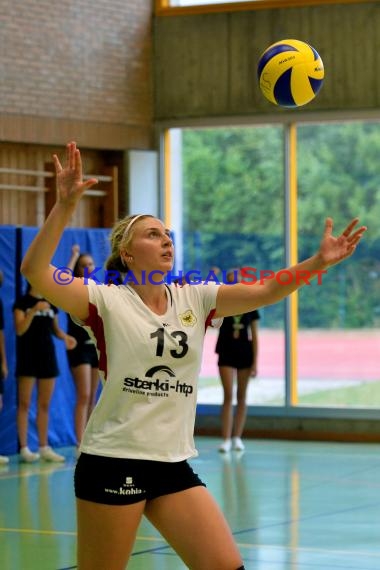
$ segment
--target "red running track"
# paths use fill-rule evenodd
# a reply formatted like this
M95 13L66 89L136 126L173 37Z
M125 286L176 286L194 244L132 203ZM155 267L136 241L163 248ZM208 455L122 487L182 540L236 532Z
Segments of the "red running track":
M322 331L317 330L299 331L297 343L298 379L341 380L380 380L380 330L360 330L344 331ZM259 329L259 343L258 374L259 378L268 378L273 379L284 378L284 332L275 330ZM217 330L207 329L201 372L201 377L218 377L217 356L214 351L217 335Z

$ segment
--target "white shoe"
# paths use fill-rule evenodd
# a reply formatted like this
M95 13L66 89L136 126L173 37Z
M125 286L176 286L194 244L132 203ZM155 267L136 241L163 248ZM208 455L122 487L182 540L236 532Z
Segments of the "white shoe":
M32 463L37 461L41 458L40 457L39 453L32 452L28 447L24 447L20 449L20 455L21 459L23 462Z
M231 440L229 439L225 439L222 444L219 445L218 451L222 453L228 453L231 449Z
M233 450L238 451L242 451L246 448L245 447L240 437L235 437L233 438L232 439L232 444Z
M5 456L0 455L0 465L5 465L9 463L9 458Z
M40 447L40 453L41 457L44 461L51 462L63 462L65 461L65 457L57 453L49 446L44 446L46 447Z

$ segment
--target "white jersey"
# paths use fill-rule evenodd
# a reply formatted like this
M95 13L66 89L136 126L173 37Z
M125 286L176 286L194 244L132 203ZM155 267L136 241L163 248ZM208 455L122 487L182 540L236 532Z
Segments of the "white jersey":
M217 287L214 283L182 286L166 286L168 305L165 315L158 315L151 311L131 287L123 285L98 285L89 279L90 315L84 326L95 339L99 357L99 365L103 381L102 394L88 422L81 446L81 451L91 454L123 458L177 462L197 455L193 435L196 410L198 373L200 369L205 331L215 310Z

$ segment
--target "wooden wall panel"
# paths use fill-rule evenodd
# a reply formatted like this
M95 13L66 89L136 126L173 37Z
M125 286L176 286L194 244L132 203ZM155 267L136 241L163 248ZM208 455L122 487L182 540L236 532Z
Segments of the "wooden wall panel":
M318 50L324 62L326 73L324 85L318 97L308 105L299 110L291 111L293 115L299 112L378 110L380 106L380 2L369 2L361 4L331 4L294 8L168 17L155 17L155 118L159 121L166 121L191 118L262 116L284 112L266 101L259 91L256 75L256 67L260 54L273 42L287 38L297 38L308 42Z
M0 114L0 141L56 146L60 148L68 141L75 140L81 148L117 150L134 149L150 149L154 143L153 125L146 126L113 124L101 122L32 116L25 113L20 115L14 114Z
M0 143L0 224L10 224L28 226L40 226L55 202L55 179L53 175L52 153L57 153L64 160L64 149L46 146ZM83 149L82 154L84 169L88 176L95 175L100 175L99 183L94 190L104 194L99 196L94 195L84 196L72 220L70 225L74 227L111 227L113 221L117 218L119 175L117 167L109 166L110 152L106 160L101 152Z

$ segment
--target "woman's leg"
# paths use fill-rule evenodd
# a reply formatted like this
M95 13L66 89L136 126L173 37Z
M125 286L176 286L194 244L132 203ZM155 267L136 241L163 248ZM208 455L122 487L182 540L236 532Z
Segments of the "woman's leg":
M106 505L83 500L77 498L77 552L78 570L125 570L130 555L135 541L137 531L145 506L145 501L123 506Z
M150 521L159 531L191 570L236 570L242 567L242 559L227 523L218 505L205 487L198 486L183 491L162 496L147 502L145 510L145 514Z
M77 440L77 444L79 445L82 439L83 434L88 418L89 414L91 391L91 368L90 364L81 364L70 369L71 370L76 389L76 401L74 415L75 432Z
M242 369L237 371L237 404L233 432L233 437L241 437L244 429L246 418L246 413L247 409L246 398L247 389L250 378L251 369Z
M225 441L231 438L232 429L233 421L233 380L234 368L225 366L219 366L219 372L223 389L223 401L221 417L222 427L222 436Z
M17 419L17 424L19 443L21 448L27 447L28 443L28 431L29 411L32 393L35 382L35 377L21 376L18 379L18 396Z
M48 446L48 434L49 412L50 401L53 394L55 383L55 378L49 378L47 379L38 380L37 414L37 427L40 447L44 447Z

